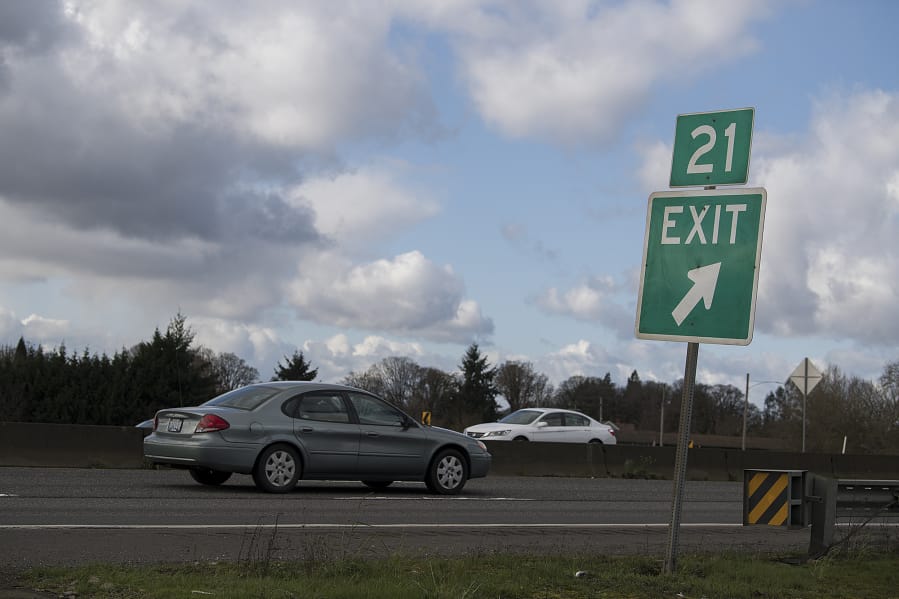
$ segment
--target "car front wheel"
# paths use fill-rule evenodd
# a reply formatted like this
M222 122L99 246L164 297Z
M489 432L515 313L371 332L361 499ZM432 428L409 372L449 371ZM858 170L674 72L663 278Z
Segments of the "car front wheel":
M301 462L297 451L288 445L280 444L266 448L260 455L253 471L253 478L256 485L264 491L271 493L286 493L294 489L300 477L301 471Z
M207 468L199 467L190 468L190 473L193 479L200 484L214 486L220 485L225 482L231 477L232 473L224 471L219 471Z
M468 475L468 469L466 461L458 451L453 449L446 449L437 454L430 467L426 479L427 487L431 492L444 495L459 494L467 481Z

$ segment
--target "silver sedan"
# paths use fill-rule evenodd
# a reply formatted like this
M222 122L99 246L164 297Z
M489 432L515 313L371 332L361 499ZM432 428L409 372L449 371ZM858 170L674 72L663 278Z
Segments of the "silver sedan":
M251 474L258 488L275 494L291 491L300 479L357 480L374 489L383 489L395 481L421 481L435 494L458 494L469 478L486 477L492 459L483 443L456 432L421 425L401 411L370 393L346 386L308 382L271 382L251 385L223 394L197 407L163 409L155 415L152 433L144 439L144 454L149 462L187 469L197 482L208 485L222 484L234 473Z

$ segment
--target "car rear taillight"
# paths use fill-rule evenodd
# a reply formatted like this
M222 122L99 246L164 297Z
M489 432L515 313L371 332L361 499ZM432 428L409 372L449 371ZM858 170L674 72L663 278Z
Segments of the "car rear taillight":
M230 425L225 419L213 414L207 414L202 417L196 427L194 433L201 433L218 431L227 429Z
M611 428L609 428L608 432L614 437L615 437L615 430Z

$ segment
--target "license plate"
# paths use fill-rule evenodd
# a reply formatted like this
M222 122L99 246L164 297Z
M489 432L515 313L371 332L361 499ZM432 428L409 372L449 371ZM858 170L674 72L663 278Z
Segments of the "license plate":
M171 418L168 423L167 427L167 431L170 432L177 433L181 431L183 422L183 419L177 418Z

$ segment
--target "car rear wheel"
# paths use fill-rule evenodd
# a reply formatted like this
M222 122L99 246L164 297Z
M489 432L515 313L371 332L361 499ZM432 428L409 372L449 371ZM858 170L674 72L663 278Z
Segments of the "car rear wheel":
M200 484L213 486L220 485L226 481L231 477L232 473L224 471L219 471L207 468L199 467L190 468L190 473L193 479Z
M253 472L253 478L256 486L267 492L274 493L286 493L294 489L300 477L302 467L298 452L289 445L279 444L268 447L260 454Z
M362 483L368 487L374 490L381 490L386 488L390 486L394 481L371 481L363 480Z
M603 443L601 440L597 439L591 439L589 442L589 443L603 445Z
M512 439L515 441L520 441L525 442L529 441L529 439L525 437L521 436L519 436Z
M429 490L435 494L450 495L457 494L461 491L468 479L468 468L465 460L458 450L446 449L437 454L430 467L425 481Z

